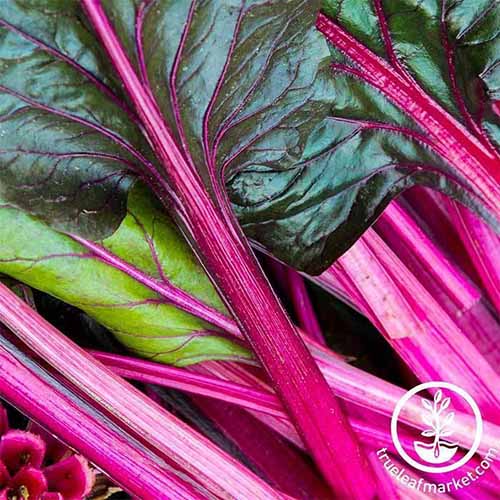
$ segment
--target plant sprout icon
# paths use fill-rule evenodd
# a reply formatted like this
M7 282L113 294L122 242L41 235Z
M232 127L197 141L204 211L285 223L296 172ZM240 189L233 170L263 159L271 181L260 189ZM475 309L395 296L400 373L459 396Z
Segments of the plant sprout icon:
M442 438L450 436L453 432L450 427L454 419L455 413L451 412L446 413L445 411L449 406L451 401L450 397L443 398L443 394L441 388L435 393L432 404L429 400L423 399L422 401L425 411L422 416L423 422L430 427L421 433L425 437L434 437L432 443L427 443L419 441L414 441L414 448L419 457L428 462L433 463L443 463L453 458L458 448L458 443L452 443Z

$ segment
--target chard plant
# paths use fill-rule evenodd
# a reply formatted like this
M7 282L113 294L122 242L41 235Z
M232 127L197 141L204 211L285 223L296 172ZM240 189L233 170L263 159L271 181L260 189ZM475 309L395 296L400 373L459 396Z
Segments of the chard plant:
M0 282L0 320L5 326L0 347L0 395L105 472L121 488L138 498L380 498L396 489L373 458L373 447L388 443L387 420L405 390L349 364L349 359L332 351L301 272L356 309L377 328L417 380L447 380L463 386L477 400L486 419L482 453L499 442L499 329L496 313L500 185L496 2L380 0L305 1L165 0L5 0L0 5L0 273L78 309L113 335L129 354L83 350L39 314L35 307ZM148 383L193 394L195 430L175 416ZM439 237L432 233L433 216L414 189L395 202L397 195L417 186L436 190L446 219ZM199 419L206 413L234 448L222 449ZM457 438L471 433L471 416L456 410L453 427ZM416 402L401 416L410 433L423 427ZM270 281L254 253L256 249L279 261ZM236 420L251 436L262 436L261 448L270 457L267 463L251 438L235 434ZM271 281L282 281L281 295L290 299L297 327L280 301ZM224 416L223 403L241 406L233 422ZM13 486L36 498L38 481ZM442 238L452 233L461 247L448 248ZM312 457L316 470L297 455L297 447ZM124 381L124 377L145 385L144 392ZM74 499L90 495L83 485ZM489 487L477 486L477 499ZM235 442L242 456L233 457Z

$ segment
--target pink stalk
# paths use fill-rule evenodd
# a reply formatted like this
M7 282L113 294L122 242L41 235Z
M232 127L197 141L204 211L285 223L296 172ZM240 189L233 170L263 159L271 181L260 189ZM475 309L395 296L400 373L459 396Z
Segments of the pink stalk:
M466 208L450 200L446 200L447 205L455 227L458 232L472 262L481 280L483 286L489 298L500 315L500 269L498 264L500 261L500 238L493 230Z
M351 424L364 444L372 448L393 447L392 437L388 431L390 427L388 422L397 403L405 391L371 375L367 374L341 361L335 360L322 366L322 371L334 390L344 401ZM242 366L234 363L208 362L191 367L192 370L248 386L268 394L271 393L269 386ZM297 446L303 448L303 444L288 421L278 416L271 415L265 407L272 403L269 399L263 398L263 408L257 411L248 409L251 414ZM400 416L400 422L421 431L424 427L421 417L422 401L418 398L406 404ZM488 421L484 421L483 438L477 453L484 456L491 448L500 449L500 427ZM455 438L466 443L475 431L475 422L471 416L457 411L455 418ZM402 439L407 447L412 448L413 437L404 432ZM498 476L499 470L495 467L492 471Z
M295 434L281 403L269 387L255 376L242 370L231 369L229 365L214 363L210 365L205 363L186 369L167 366L158 363L125 356L97 351L90 351L93 356L102 362L114 372L122 377L144 383L152 384L212 398L237 405L250 411L288 421L288 425L280 427L287 430L286 437L296 444L299 437ZM365 442L370 433L365 428L361 428L356 420L350 423L357 432L362 431L360 438ZM273 420L263 419L268 423Z
M191 367L190 371L182 368L171 367L156 363L126 356L96 351L90 351L93 356L102 362L117 374L128 379L184 391L196 395L206 396L221 401L234 404L251 411L254 416L256 411L260 414L277 418L288 423L281 426L274 425L275 420L264 419L262 420L292 442L298 444L298 439L279 400L265 383L261 382L254 376L241 371L233 371L227 366L225 371L220 364L212 363L212 369L206 369L206 364ZM360 438L364 443L372 437L370 433L370 426L366 427L360 426L359 421L351 420L351 424L357 433L361 433Z
M198 254L224 299L272 380L275 388L325 477L337 494L357 498L368 498L373 496L375 488L370 466L329 388L293 325L280 305L241 232L224 204L217 206L210 196L199 174L188 162L175 142L154 101L138 77L103 9L99 0L81 0L88 16L138 113L148 138L160 162L176 201L176 215L192 240ZM366 478L362 488L356 479L361 475ZM219 192L219 185L212 188Z
M327 364L320 364L323 373L329 383L339 397L369 410L391 417L394 409L400 398L405 394L405 390L384 381L368 374L358 376L355 368L345 363L332 360ZM486 453L491 446L500 449L500 427L493 422L484 421L483 439L479 449L480 453ZM418 429L422 428L421 413L421 402L413 402L413 398L400 414L400 422ZM456 412L456 439L467 441L469 436L473 433L475 428L473 420L467 415Z
M289 294L292 301L299 325L306 333L320 344L326 345L321 328L318 321L304 281L301 275L291 268L287 268L288 288Z
M321 328L318 321L304 280L298 272L282 263L269 256L268 263L278 284L282 290L290 300L299 326L306 334L317 342L322 345L326 345Z
M365 308L369 317L375 317L375 325L384 333L388 333L391 338L395 339L407 337L410 333L420 334L422 328L417 318L412 314L412 310L405 297L404 291L394 285L386 269L371 252L367 244L369 234L373 230L368 230L358 242L345 254L338 260L336 266L340 268L351 286L366 304Z
M500 220L500 170L498 166L498 156L489 148L485 148L482 143L444 109L429 97L414 80L401 74L387 62L370 50L326 15L320 14L317 20L317 27L332 44L363 70L346 67L342 69L355 76L383 93L388 99L402 110L418 124L428 135L427 145L454 167L460 175L470 183L492 213Z
M460 205L453 202L447 197L438 192L418 187L412 189L405 193L405 198L407 199L419 220L420 225L429 233L433 241L436 241L446 254L449 259L454 261L456 266L462 269L477 286L481 286L483 280L477 271L476 267L481 268L481 257L477 263L472 261L471 258L475 259L474 248L467 249L467 235L460 229L461 223L456 220L455 214L456 210L463 211L467 214L468 210ZM488 234L485 239L491 239L487 246L495 246L495 236L481 220L469 214L471 227L477 226L481 228L480 231L486 230ZM495 259L495 247L489 257ZM489 278L485 275L486 282L495 283ZM480 241L482 235L478 235L476 241ZM474 230L469 234L472 238Z
M332 497L325 484L304 459L302 454L266 425L260 422L245 411L241 409L222 402L200 397L194 397L195 403L238 448L251 463L258 467L262 474L273 487L297 499L326 499Z
M319 366L328 383L337 396L362 408L390 417L398 401L405 394L404 390L348 364L339 358L325 355L316 357ZM206 362L192 367L190 369L203 374L210 374L219 379L237 383L231 386L232 401L248 408L258 418L267 423L298 446L303 446L293 427L278 416L280 410L277 406L275 397L262 397L253 391L248 391L249 387L269 391L269 387L239 364ZM127 369L127 375L138 380L169 386L168 378L164 377L163 365L160 365L162 375L154 375L155 367L137 373L136 359L132 365L124 365L123 369ZM417 403L407 406L401 416L401 421L417 429L422 429L421 408ZM500 428L486 421L482 452L486 452L489 447L500 447ZM464 439L473 431L472 423L467 416L459 416L456 422L460 422L459 429L460 436ZM202 392L190 383L189 392L210 395L217 398L216 391L208 391L206 384L210 385L210 380L204 379ZM156 365L158 364L139 359L139 363ZM260 406L255 413L251 408L250 404ZM244 385L243 392L238 393L238 385ZM251 393L253 402L249 402L245 397ZM353 424L358 432L359 425ZM184 385L184 390L189 389Z
M101 361L115 373L127 379L184 391L192 394L205 396L236 405L251 411L254 415L259 412L259 418L276 429L273 419L262 419L261 415L277 418L288 423L277 427L278 432L297 445L300 439L296 434L280 401L266 384L260 382L257 377L243 371L232 371L227 365L225 371L220 364L213 364L217 376L205 368L205 364L191 367L189 371L185 369L167 366L157 363L121 355L113 354L97 351L90 351L93 356ZM357 431L356 423L351 422L352 427ZM299 447L303 447L302 441Z
M363 428L359 423L365 413L360 413L360 408L383 415L390 418L398 401L406 392L402 389L338 360L332 360L322 366L322 371L334 390L347 404L351 403L359 407L352 415L354 419L351 425L363 436L363 441L375 438L373 425ZM282 424L286 424L285 420L276 413L279 409L276 399L272 400L272 392L269 386L256 376L252 374L244 367L235 363L205 362L189 368L198 373L215 377L226 381L235 383L234 387L242 385L267 395L261 399L261 407L256 411L270 417L264 420L273 426L273 419L278 419ZM415 429L424 429L421 417L422 402L416 398L407 404L401 414L400 421ZM484 431L484 437L480 448L480 452L486 452L491 447L500 448L500 427L485 420ZM470 416L457 411L456 416L456 439L467 441L474 429L474 424ZM283 427L278 425L273 428L299 446L302 446L297 440L289 423ZM242 400L242 406L247 407L255 417L257 413L243 402L245 395L241 392ZM376 420L371 416L372 423Z
M232 382L228 382L216 377L199 373L194 373L184 369L126 356L97 351L90 351L93 357L102 362L115 373L123 377L140 382L152 384L188 392L194 394L215 398L247 408L256 410L282 418L287 418L279 399L273 394L257 390L247 385Z
M446 307L446 311L454 320L456 324L496 371L500 371L498 362L499 358L498 338L499 324L482 301L474 305L465 312L461 312L450 306L448 297L443 295L443 291L429 278L425 282L425 287L433 297L438 300L441 307ZM369 307L367 302L353 285L342 267L338 265L334 265L318 277L308 277L314 282L333 295L346 302L363 314L382 332L384 328L381 322ZM404 316L406 309L399 309L395 308L395 317ZM418 275L426 276L424 268L419 267ZM409 265L410 256L406 254L405 264ZM403 257L400 250L397 257Z
M401 251L412 255L420 262L422 267L427 270L432 280L442 287L459 312L463 313L475 305L481 298L481 294L447 258L398 202L391 202L376 223L376 230L396 254L401 258Z
M423 286L373 230L369 230L348 252L341 257L335 267L341 267L351 282L368 306L367 315L417 376L422 380L448 380L460 385L470 392L482 406L484 414L497 419L499 403L497 387L499 382L497 374L467 337ZM323 281L320 276L316 281Z
M196 395L204 396L228 403L234 404L251 411L252 414L259 413L259 418L295 444L299 443L299 439L290 423L281 403L267 385L254 376L241 370L232 370L228 365L224 371L223 365L214 363L207 369L205 364L191 367L189 371L182 368L178 368L126 356L96 351L90 351L93 356L102 362L115 373L127 379L184 391ZM351 419L351 424L364 443L368 439L373 445L373 427L360 425L358 420ZM277 427L273 419L261 419L261 415L275 417L287 423ZM301 441L299 446L303 448Z
M468 257L466 248L461 241L452 217L454 209L450 211L449 206L453 204L448 198L430 189L415 188L405 193L405 198L409 201L414 212L413 216L418 218L420 227L425 227L427 232L445 253L454 266L464 270L469 278L473 280L476 285L480 286L482 280L478 275L474 265ZM493 367L500 371L499 349L498 345L499 337L499 322L484 295L481 300L466 311L456 311L446 310L485 357L489 360ZM427 289L436 297L443 297L440 302L444 307L448 307L447 293L443 296L443 289L435 286L433 282L427 279L424 283ZM426 273L424 269L420 268L420 272Z
M370 316L370 309L367 302L351 282L348 275L341 266L333 265L319 276L305 276L319 286L344 302L348 305L362 314L369 317L373 322L374 318Z
M385 447L393 454L397 454L390 432L390 415L384 416L376 413L371 409L367 409L347 403L345 406L351 425L358 435L359 439L368 450L378 450ZM262 421L268 426L297 446L301 446L296 440L292 428L282 424L274 417L262 418L261 415L267 416L264 406L257 414L254 410L249 410L254 416ZM497 448L500 443L499 427L486 423L487 431L485 439L479 451L484 456L488 451L490 447ZM497 491L497 480L494 476L481 478L481 497L478 496L478 490L473 490L476 497L481 499L485 496L484 491ZM402 446L406 449L413 449L413 443L418 436L409 427L406 431L400 430L399 436ZM457 414L464 427L459 430L460 439L467 439L472 431L468 427L470 419L467 415ZM470 470L474 472L475 467L479 465L481 458L475 455L463 468L465 474ZM417 418L410 422L412 427L421 430L425 427ZM442 474L441 479L445 483L452 478ZM264 383L260 383L261 390L265 392L269 390ZM498 475L498 470L494 469L493 473ZM245 381L251 379L246 376ZM211 363L215 366L219 363Z
M2 284L0 284L0 320L31 350L88 398L123 428L143 441L153 450L166 460L174 462L214 495L239 497L276 498L276 492L230 457L185 424L153 402L149 398L114 374L69 340Z
M157 363L115 354L92 351L93 355L104 362L114 371L133 380L181 390L235 404L246 409L298 446L303 447L289 421L279 399L274 395L269 386L242 366L234 363L206 362L190 367L190 373L182 368L170 367ZM346 401L355 405L356 411L348 410L352 426L360 436L363 442L388 446L388 441L382 441L374 424L379 420L373 412L390 417L399 398L403 396L405 391L343 362L335 360L324 365L323 371L339 396ZM402 421L417 429L423 429L424 425L421 420L421 404L410 404L402 416ZM483 451L492 446L500 446L500 429L487 421ZM461 423L461 428L457 427L457 432L464 440L471 432L471 422L469 416L458 413L456 421ZM367 409L370 414L369 418L365 418ZM262 419L262 415L270 417Z
M386 418L377 418L377 415L370 411L360 411L348 405L348 414L352 425L364 445L375 450L385 447L395 454L395 450L390 433L390 420ZM246 397L242 392L242 399L238 404L243 407L252 410L253 415L259 418L254 409L263 414L278 415L278 411L281 407L280 402L267 391L264 383L261 389L254 388L256 393L261 392L261 408L255 408L254 402L247 404L242 400ZM286 427L275 425L275 420L261 419L265 424L294 443L294 437L286 433ZM380 480L386 479L381 491L385 498L389 498L385 488L393 484L386 481L391 478L389 473L383 470L379 477ZM496 480L487 478L482 478L480 487L494 491L496 484ZM400 435L400 440L407 449L411 449L415 435ZM472 470L478 465L480 460L473 459L467 466L467 470ZM475 490L476 498L491 498L482 492ZM222 401L226 398L221 394L211 396ZM451 479L447 476L443 476L439 479L445 482ZM227 415L228 409L217 413L222 416ZM224 421L234 421L233 417L229 415ZM281 418L286 419L286 415L283 411ZM405 489L398 489L399 493L404 493ZM233 382L235 388L241 385ZM376 458L370 453L370 458ZM241 425L237 430L240 431Z
M445 196L438 192L428 188L416 186L405 192L403 196L413 210L413 215L419 217L417 221L421 228L425 230L444 252L449 260L450 260L469 277L474 283L479 284L480 280L457 232L449 213Z
M379 490L381 493L381 497L385 500L399 500L401 498L399 494L397 485L394 481L392 477L385 468L384 468L377 455L376 452L370 452L369 457L371 463L376 473L379 486Z
M500 361L500 326L482 301L481 292L443 253L400 204L393 202L387 208L377 222L375 229L399 258L419 280L450 317L495 369ZM490 257L494 257L493 252L500 254L499 250L490 248ZM489 231L487 227L482 225L483 230ZM455 206L450 200L450 205Z
M374 232L368 231L364 237L369 250L388 272L396 287L403 292L405 298L408 302L416 320L421 326L420 330L407 331L403 338L396 339L396 343L401 345L399 351L402 357L406 356L410 363L424 368L420 372L421 380L451 380L470 392L481 407L484 414L494 420L498 418L498 410L500 406L500 396L498 392L500 377L456 324L413 275L402 265L397 257ZM426 370L427 363L430 369Z
M118 430L102 416L98 416L95 412L85 409L85 403L78 402L40 376L39 369L34 368L34 364L24 359L17 359L16 349L6 347L6 342L2 339L0 347L0 396L76 450L105 472L118 484L131 494L141 498L163 498L168 491L169 498L182 499L206 498L202 494L135 441Z
M222 402L235 404L247 410L256 418L285 438L299 447L303 447L279 401L266 384L240 366L214 362L204 363L190 368L197 373L192 373L180 368L166 367L160 364L123 356L93 351L93 355L107 364L117 373L137 381L183 390L193 394L207 396ZM391 452L395 452L390 432L390 414L384 417L373 412L373 408L366 410L348 403L346 407L351 425L364 445L372 449L388 448ZM236 425L241 433L241 426L228 413L228 409L219 412L217 408L204 400L203 409L211 408L221 419L219 423L228 430L234 428L229 424ZM483 454L491 447L500 446L500 434L498 428L487 423L488 432L481 449ZM470 418L459 413L456 420L465 424L463 428L457 430L463 440L470 434ZM425 427L419 417L418 404L415 412L408 422L414 427L421 429ZM411 448L415 435L402 433L400 439L404 446ZM495 482L486 478L483 486L492 488ZM478 464L477 460L470 463L471 470ZM238 442L237 433L230 433ZM387 391L392 386L387 383ZM251 443L246 442L251 449Z

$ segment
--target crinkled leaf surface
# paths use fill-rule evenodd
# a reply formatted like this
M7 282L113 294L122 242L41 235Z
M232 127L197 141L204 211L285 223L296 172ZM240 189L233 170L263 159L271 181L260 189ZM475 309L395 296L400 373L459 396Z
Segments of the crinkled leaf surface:
M498 99L498 88L500 84L500 4L495 0L398 0L394 1L380 0L345 1L335 0L323 0L324 10L340 25L357 37L365 46L392 63L393 67L401 64L433 99L460 121L473 130L479 137L483 136L500 145L500 123L495 104ZM359 101L351 104L351 109L341 108L339 115L356 118L352 108L357 104L360 110ZM366 95L366 89L358 84L360 96ZM384 121L406 125L387 116ZM336 52L337 62L343 58ZM354 61L346 61L352 66Z
M300 161L310 133L326 117L332 93L327 79L329 51L324 39L313 27L319 1L289 0L283 2L220 0L199 1L163 0L144 2L129 0L109 0L103 3L138 71L143 59L151 89L165 117L190 159L203 174L214 193L224 202L222 178L246 167L261 169L287 169ZM0 5L0 65L0 101L4 118L0 129L2 158L0 189L5 202L24 209L61 229L75 231L89 237L109 235L119 222L132 170L141 170L150 154L137 126L121 101L121 91L99 42L90 30L76 1L49 0L29 2L9 0ZM264 172L262 184L268 183Z
M0 195L4 203L22 208L61 229L77 231L86 236L102 237L115 230L124 215L127 191L132 181L129 173L142 169L142 152L148 149L131 113L120 99L120 90L98 43L83 23L78 2L73 0L14 1L8 0L0 2Z
M324 11L337 23L355 36L369 49L391 62L392 66L404 68L433 99L482 139L486 138L500 145L500 123L496 106L500 73L500 4L495 0L424 0L416 2L412 0L367 0L357 1L323 0ZM349 105L336 106L335 115L357 118L356 111L363 112L362 99L368 99L368 88L351 77L350 82L357 87L352 93L355 97ZM388 113L378 113L373 117L402 126L415 126L409 121L397 120ZM342 63L343 57L334 49L335 60ZM357 62L348 60L347 64L353 67ZM340 88L345 96L342 84Z
M157 0L108 0L103 4L145 85L149 85L159 107L190 162L201 172L214 195L224 205L224 182L246 233L284 260L311 273L320 272L353 243L393 197L418 182L448 192L482 212L481 207L457 173L423 140L420 126L381 93L346 68L363 68L332 48L336 68L332 77L331 52L323 37L312 27L321 3L317 1ZM26 210L61 227L92 236L108 235L118 225L131 170L143 170L151 155L137 125L121 100L121 91L99 42L88 28L77 2L56 0L26 2L10 0L0 4L1 42L4 119L0 127L5 149L0 187L6 202ZM496 9L492 2L444 2L446 22L441 24L440 1L329 0L323 5L339 25L353 35L364 47L393 64L393 52L433 99L461 121L462 110L451 87L455 81L474 120L480 120L483 139L495 140L495 107L491 104L497 88L494 54ZM449 46L458 39L453 79L448 63ZM422 37L415 18L422 19L430 36ZM481 83L482 94L473 92L472 81ZM393 38L394 49L388 45L387 33ZM53 15L64 7L65 17ZM439 37L446 32L448 43Z
M105 246L152 275L159 271L135 217L138 210L132 197L132 210L117 229L123 215L125 195L131 184L131 172L142 171L151 155L134 117L122 100L121 91L103 51L75 1L50 0L29 2L10 0L0 4L0 102L2 107L0 187L3 271L86 311L113 331L130 349L168 362L185 363L207 358L244 356L248 353L229 341L206 332L209 326L164 304L153 292L96 258L59 230L69 231L97 239L106 236ZM145 3L116 1L103 2L135 64L140 68L138 48L143 52L152 89L171 127L205 177L222 179L221 171L266 157L273 151L277 162L292 144L298 151L307 133L311 116L325 116L323 85L312 85L321 78L320 67L329 55L326 43L312 27L319 3L294 0L286 2L254 2L216 1L201 2L163 1ZM157 248L171 260L176 250L169 238L155 233ZM199 297L207 301L201 292L208 286L198 269L190 283ZM222 188L222 180L214 183L214 192ZM185 272L179 263L175 272ZM135 29L142 31L137 41ZM179 279L185 289L187 279Z
M52 229L43 222L16 208L4 206L0 208L1 243L0 248L0 271L81 309L112 331L120 342L141 356L172 364L185 365L208 359L232 359L250 357L245 349L225 338L212 326L170 305L161 296L123 272L116 269L93 254L70 237ZM214 289L186 243L173 224L151 200L151 195L142 185L136 185L129 195L127 215L115 233L102 242L105 248L155 280L169 282L220 311L223 307Z
M306 169L315 177L322 176L327 164L320 169L308 166L320 153L324 139L317 132L329 115L333 91L329 68L330 54L325 40L313 27L320 2L290 0L281 2L220 0L199 2L163 1L152 2L141 17L141 42L149 83L163 113L191 161L203 175L219 200L224 205L223 182L228 179L230 194L248 235L258 240L286 260L298 265L307 239L303 229L310 224L310 212L301 208L299 225L293 222L294 203L305 195L304 189L296 181ZM262 221L262 200L269 201L269 195L274 196L277 190L289 193L265 215L266 221ZM314 214L320 208L313 195L306 201ZM323 216L332 217L332 213L325 210Z
M229 191L247 234L260 242L284 260L311 273L320 272L351 245L399 192L418 183L442 190L474 208L486 218L495 223L476 198L467 193L466 183L428 143L427 134L415 120L366 79L361 49L356 60L348 57L336 47L332 47L333 61L329 91L332 97L331 117L312 126L294 161L267 162L247 164L240 173L229 177ZM488 149L499 142L498 98L500 39L500 4L494 0L394 0L324 0L323 7L333 21L366 48L391 65L394 75L413 78L436 103L446 110Z

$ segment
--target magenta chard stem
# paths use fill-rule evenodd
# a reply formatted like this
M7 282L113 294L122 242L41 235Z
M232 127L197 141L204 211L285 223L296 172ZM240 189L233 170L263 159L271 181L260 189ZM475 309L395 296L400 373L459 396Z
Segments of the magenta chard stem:
M98 351L89 351L92 356L99 360L114 372L123 377L141 382L167 387L199 395L223 400L223 401L259 411L282 418L287 418L279 401L274 394L268 394L261 390L255 389L249 386L223 380L211 375L206 375L189 371L185 369L166 365L131 357Z
M206 362L194 365L188 369L167 366L153 362L125 356L97 351L89 352L117 374L129 379L183 391L239 406L299 448L304 448L279 400L265 382L247 371L243 366L234 363ZM339 391L339 395L344 401L345 411L359 439L363 445L376 449L382 446L393 447L389 431L390 425L389 421L395 404L405 391L371 375L367 379L364 373L344 363L339 362L344 368L344 374L339 373L332 386ZM485 432L479 451L484 454L491 448L500 446L500 428L485 420ZM415 429L422 430L426 428L421 418L421 401L414 401L403 417L406 424ZM471 432L472 422L469 415L457 411L455 432L458 439L465 439ZM360 399L356 392L367 388L367 394ZM349 381L343 388L338 380ZM381 394L387 402L382 402Z
M358 77L381 92L392 102L416 122L429 135L431 147L470 182L485 204L496 218L500 218L500 194L498 158L495 154L483 147L481 143L444 109L435 102L417 85L400 76L390 64L370 50L333 20L320 12L317 22L317 27L334 46L360 67L362 71L353 70Z
M304 459L300 451L289 445L288 441L277 434L269 427L241 408L208 398L194 397L194 402L225 436L231 440L251 463L255 465L265 478L279 490L297 500L328 499L332 496L326 483L320 479L315 470L311 467L310 462Z
M286 273L288 281L288 289L300 327L312 338L322 345L326 345L320 325L317 318L303 277L292 268L286 268Z
M69 340L3 284L0 283L0 320L33 352L60 374L66 385L78 390L97 409L113 420L122 429L142 442L158 457L176 465L216 497L272 499L280 495L247 469L181 421L152 401L141 392L113 373Z
M500 269L498 265L500 257L500 238L493 230L466 208L451 200L446 199L444 202L448 207L454 226L457 231L468 254L479 276L483 286L491 302L500 314Z
M214 283L268 373L279 396L328 482L339 497L360 498L374 498L375 484L371 468L340 407L296 330L284 311L239 229L227 221L231 218L224 215L224 208L216 206L199 175L189 164L180 151L149 92L140 81L99 1L95 0L81 0L89 18L136 109L147 135L164 170L161 174L166 177L178 203L177 216ZM358 477L365 478L362 485Z
M201 499L205 497L190 484L176 475L175 471L146 450L143 446L116 428L101 415L90 409L86 409L86 404L71 397L60 390L42 376L35 364L26 359L18 359L22 354L13 346L3 339L0 342L0 396L92 462L111 477L114 481L132 495L143 498L161 498L167 490L171 499Z

